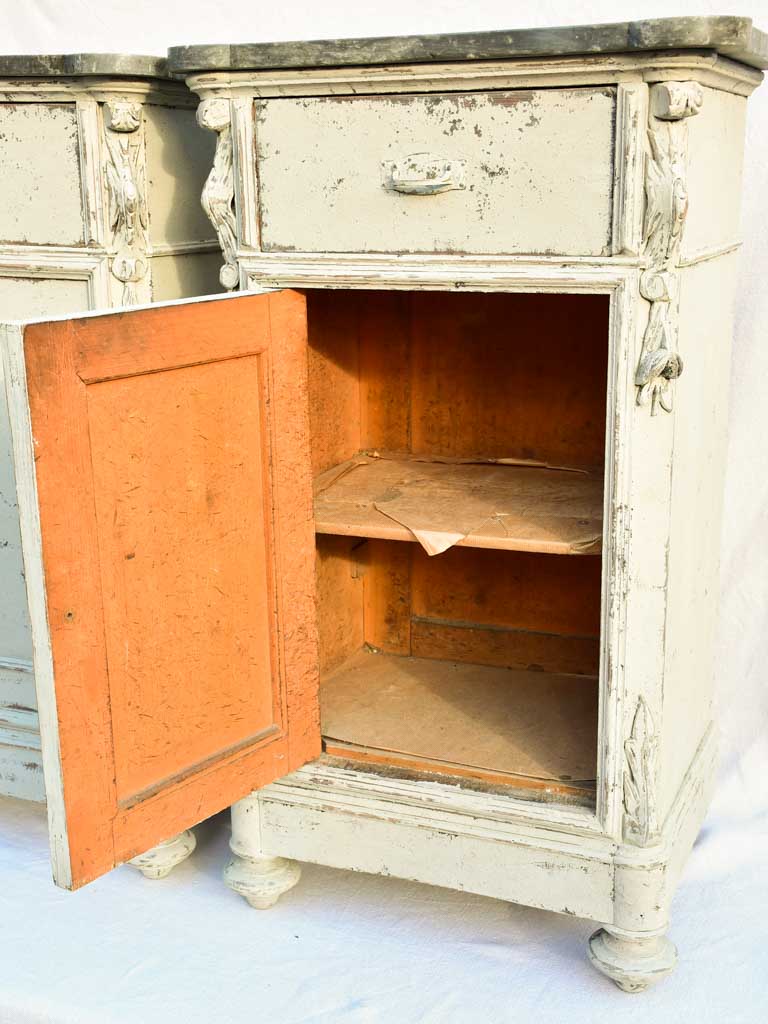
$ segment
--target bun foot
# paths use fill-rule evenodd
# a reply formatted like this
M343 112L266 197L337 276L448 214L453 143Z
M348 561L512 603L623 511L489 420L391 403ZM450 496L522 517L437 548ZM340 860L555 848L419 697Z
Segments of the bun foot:
M139 870L147 878L156 880L166 877L176 866L188 858L196 846L196 840L194 834L190 829L185 831L163 842L146 852L132 859L128 863Z
M241 896L255 909L267 909L274 905L283 894L295 886L300 879L301 871L299 864L286 858L263 856L252 856L246 857L235 855L224 870L224 880L226 885Z
M605 928L595 932L588 941L588 956L595 968L612 980L619 988L628 993L639 993L671 973L677 963L677 952L673 943L664 935L619 934Z

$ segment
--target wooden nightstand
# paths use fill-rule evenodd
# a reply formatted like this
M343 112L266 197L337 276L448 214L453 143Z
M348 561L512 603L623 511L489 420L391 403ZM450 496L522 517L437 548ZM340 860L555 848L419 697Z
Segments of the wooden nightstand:
M300 878L296 860L414 879L589 918L602 925L589 942L592 963L627 991L639 991L674 968L676 950L666 935L674 886L703 819L713 776L712 649L745 101L768 62L768 41L743 18L683 19L632 24L446 37L173 49L169 64L200 95L199 122L217 134L216 157L202 196L224 251L221 283L258 294L7 331L7 360L37 657L56 880L74 887L235 800L228 884L256 907L268 907Z

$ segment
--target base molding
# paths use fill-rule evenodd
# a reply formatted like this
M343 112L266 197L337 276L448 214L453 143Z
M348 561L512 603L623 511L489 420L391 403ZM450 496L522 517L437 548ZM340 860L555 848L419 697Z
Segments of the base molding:
M0 795L38 802L45 802L45 787L43 775L38 715L34 705L35 699L33 666L29 661L0 656Z
M540 819L534 824L522 801L503 801L510 808L504 820L491 818L486 796L421 781L392 780L385 776L333 767L318 761L240 801L238 834L252 838L252 852L343 869L385 875L466 891L520 904L579 916L620 932L635 935L659 934L665 930L675 886L705 816L713 783L716 758L715 729L708 727L653 845L637 847L606 834L588 834L583 826L585 811L573 808L570 820L548 825Z

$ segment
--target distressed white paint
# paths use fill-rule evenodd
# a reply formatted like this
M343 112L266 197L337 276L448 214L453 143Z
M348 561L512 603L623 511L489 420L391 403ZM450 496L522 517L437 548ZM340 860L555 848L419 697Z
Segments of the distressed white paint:
M643 199L645 160L645 148L644 129L647 122L648 90L643 82L620 82L617 87L615 139L615 170L613 228L613 252L617 254L637 255L641 252L643 241Z
M726 244L738 237L740 216L744 134L747 104L744 97L704 88L700 115L688 119L687 191L689 206L681 249L683 258L687 258L706 248Z
M223 98L215 98L201 104L198 110L197 117L199 125L216 133L216 144L212 166L204 184L201 195L201 204L217 235L224 259L224 264L220 270L219 278L223 287L231 291L239 282L239 271L237 265L237 248L238 226L235 205L235 178L231 102Z
M677 950L665 935L630 936L607 929L600 929L590 937L588 948L589 957L594 966L612 980L624 991L630 993L641 992L670 973L674 968L677 961Z
M269 251L370 252L553 253L568 255L599 255L610 251L613 195L613 140L615 89L552 90L418 96L292 99L257 101L255 112L261 246ZM404 194L382 184L382 164L397 164L425 151L437 159L462 163L464 187L433 194Z
M16 325L0 325L0 354L3 364L3 376L11 429L28 601L32 630L34 663L49 830L49 839L54 879L65 888L71 886L71 870L66 832L66 819L61 771L56 698L47 610L42 548L35 470L34 447L29 410L24 355L23 327Z
M744 99L762 77L732 62L699 53L484 62L469 65L204 73L189 80L204 101L227 100L240 111L253 100L256 112L257 161L247 160L250 137L246 131L236 155L237 251L242 285L256 291L280 287L430 288L451 290L596 291L611 294L598 789L596 810L528 802L424 781L389 778L318 762L240 802L251 815L233 814L233 849L389 874L574 913L603 923L589 950L594 964L627 991L639 991L672 969L675 949L664 936L675 885L705 814L715 768L709 678ZM538 211L540 222L519 232L510 217L498 216L500 241L485 233L467 192L473 181L483 197L488 182L473 176L472 155L482 151L483 136L499 141L510 165L509 128L490 117L484 89L537 89L535 100L556 105L558 95L581 96L569 124L542 118L554 178L540 155L531 160L531 181L506 177L519 209L529 212L548 189L551 200ZM647 330L651 305L657 305L648 266L680 283L679 299L664 304L668 327L677 338L685 373L676 383L677 408L661 417L636 406L635 370L645 347L658 338ZM680 147L669 183L680 202L660 201L663 232L690 200L684 247L676 240L658 260L645 206L653 171L648 128L691 145ZM383 163L426 152L461 164L465 185L435 195L400 196L376 185ZM606 145L604 120L588 120L586 93L569 89L615 83L615 146ZM601 195L575 190L571 176L587 145L605 170ZM552 150L566 141L571 159L552 159ZM408 203L408 216L391 213Z
M78 123L74 106L6 103L0 103L0 169L3 185L0 195L0 243L24 243L82 245L84 241L78 142Z
M174 868L188 858L196 848L196 841L194 833L190 830L185 830L177 835L160 843L155 847L128 862L142 873L148 879L157 880L167 877Z
M210 127L230 140L236 237L226 256L242 283L255 290L285 286L368 287L597 292L611 295L600 714L599 785L596 810L532 802L421 780L402 780L318 762L236 804L233 815L233 861L226 871L229 884L257 906L267 906L298 879L293 857L352 869L394 874L584 916L605 925L590 947L597 966L628 990L638 990L673 967L672 947L664 938L674 886L703 819L713 774L714 744L707 693L699 694L690 659L708 583L685 610L685 584L675 590L672 571L690 575L696 544L716 548L716 512L703 518L676 563L671 548L712 493L693 484L701 470L718 476L721 420L710 416L716 390L724 385L713 340L729 327L725 312L733 279L722 271L736 242L727 213L686 252L679 309L680 345L690 349L673 413L653 418L636 406L634 376L650 309L640 283L649 258L642 238L648 83L689 81L746 96L760 78L754 72L707 55L636 55L625 57L389 68L198 75L192 84L220 116ZM431 196L387 196L381 186L380 162L421 151L443 154L435 142L451 138L440 125L436 138L426 138L428 98L384 103L383 94L545 87L560 93L589 85L601 97L610 83L616 84L616 146L605 147L601 125L587 124L586 142L570 127L547 122L552 146L566 133L577 156L591 140L605 176L602 192L585 200L594 222L585 230L568 202L543 207L537 230L552 233L554 253L536 258L506 242L503 249L484 247L475 222L448 217L448 228L464 233L467 256L438 255L435 230L426 230L423 212L410 219L416 253L404 256L368 233L365 202L369 166L357 164L345 225L335 223L313 182L328 183L339 156L354 164L365 141L377 197L423 204L465 198L470 186ZM330 126L328 94L377 96L343 103L365 112L351 134L346 126L336 141L303 130L306 110L322 111L319 123ZM263 116L256 133L259 146L286 147L303 176L256 175L249 112L256 97ZM422 112L411 120L421 134L402 154L387 153L389 122L377 114L391 110ZM288 238L257 217L268 200L289 227ZM566 247L579 231L602 231L600 245ZM716 451L711 463L702 463L701 452L712 428ZM541 186L547 170L537 158L530 190ZM346 232L346 254L334 254L333 232ZM703 324L713 325L701 354L696 343ZM694 123L705 133L709 95ZM706 670L710 655L696 649L695 666ZM474 127L462 113L453 137ZM624 787L642 776L641 799ZM412 130L403 114L391 122L400 132ZM516 182L523 206L532 199L522 180ZM661 119L677 107L671 92L669 110L653 106ZM387 221L377 213L379 234L386 240ZM637 761L649 744L659 756ZM700 357L701 365L691 374L687 363Z
M732 304L739 258L733 253L680 271L679 347L685 370L677 384L673 466L671 479L668 595L663 708L661 732L659 801L662 811L668 807L698 743L710 723L712 712L714 649L718 607L720 534L722 507L722 482L726 465L728 398L733 311Z
M34 674L31 660L6 658L0 661L0 728L3 737L0 746L0 777L5 779L14 796L21 799L40 801L44 799L44 783L43 779L38 718L35 705ZM1 402L5 406L4 388Z
M0 792L20 798L44 800L44 787L37 729L36 701L32 668L32 644L28 614L8 411L4 387L0 383L0 579L2 583L0 590ZM56 314L88 306L88 284L83 280L39 277L26 278L7 273L11 269L0 264L0 317L11 319L46 311ZM15 732L10 722L11 717L18 717L20 708L28 715L26 727L20 734Z
M669 51L661 54L646 53L552 57L544 61L535 58L449 63L429 63L373 67L356 67L199 73L186 79L190 88L202 96L224 91L230 94L271 97L433 92L517 88L542 88L604 85L621 81L651 82L691 78L721 90L747 96L761 83L762 75L759 71L714 54Z
M268 909L276 903L280 896L297 884L301 874L300 866L294 861L264 854L261 844L261 806L258 796L250 795L232 806L233 830L230 845L233 856L224 871L224 880L228 887L241 896L255 909Z

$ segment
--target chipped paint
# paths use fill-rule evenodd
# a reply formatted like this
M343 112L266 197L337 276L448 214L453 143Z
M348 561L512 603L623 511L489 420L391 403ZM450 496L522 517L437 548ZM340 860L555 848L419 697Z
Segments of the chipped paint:
M596 255L609 250L611 239L615 89L504 90L499 92L365 97L333 96L255 102L260 217L263 248L270 251L513 253ZM425 152L435 161L464 167L461 184L436 187L393 188L385 170Z

